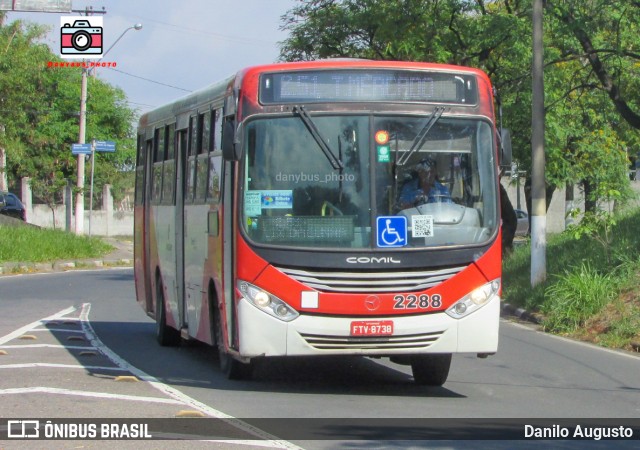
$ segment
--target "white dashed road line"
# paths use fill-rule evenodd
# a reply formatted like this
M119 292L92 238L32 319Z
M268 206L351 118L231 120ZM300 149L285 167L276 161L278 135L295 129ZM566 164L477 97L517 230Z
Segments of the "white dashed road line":
M31 331L37 327L41 326L45 322L56 320L58 320L62 317L75 311L77 309L74 307L70 307L53 315L24 326L19 329L0 338L0 345L4 344L23 335L27 332Z
M220 419L244 431L254 435L259 439L262 439L264 444L270 444L275 448L300 449L293 444L286 441L279 440L275 437L232 416L226 414L194 399L174 388L159 381L154 377L131 365L103 344L95 333L89 322L88 317L91 306L89 303L84 303L80 315L81 324L91 344L95 347L115 364L120 367L125 368L140 379L147 382L152 386L161 392L203 413L208 416Z
M24 363L22 364L14 364L0 365L0 369L10 369L33 368L39 367L54 368L81 369L88 370L99 370L122 371L126 371L128 370L120 367L96 366L83 365L79 364L78 365L66 364L44 363Z
M182 405L182 402L172 399L136 396L98 392L91 392L56 388L44 387L33 387L31 388L0 389L0 395L11 395L33 393L60 394L74 396L98 398L105 398L121 400L138 401L153 403L171 404Z
M0 349L32 349L45 348L71 350L91 350L101 353L113 363L116 367L100 366L91 366L79 364L58 364L39 362L0 365L0 369L29 369L40 368L79 369L101 371L128 372L162 393L165 397L151 397L86 391L48 387L37 387L0 389L0 395L47 394L120 400L186 406L194 409L209 417L217 418L238 429L255 436L256 440L215 440L211 442L233 445L249 445L258 447L279 448L301 450L301 448L287 441L282 440L241 420L226 414L201 402L162 382L127 362L109 348L98 338L89 321L90 303L84 303L80 312L79 318L64 317L76 311L76 307L71 307L22 327L0 338ZM26 333L35 332L84 333L88 346L71 346L48 344L4 345L8 342L24 337ZM80 323L82 330L74 330L54 328L41 328L44 324L57 325L56 321Z

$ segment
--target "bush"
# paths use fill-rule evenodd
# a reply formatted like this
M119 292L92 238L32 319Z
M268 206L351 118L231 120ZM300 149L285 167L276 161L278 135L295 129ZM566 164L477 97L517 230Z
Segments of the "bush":
M562 275L556 275L556 282L548 286L545 291L545 300L542 306L542 310L547 316L544 322L544 327L553 332L572 332L584 324L586 320L601 311L604 306L617 297L618 293L615 280L612 275L599 273L588 263L583 262L577 270L567 271Z

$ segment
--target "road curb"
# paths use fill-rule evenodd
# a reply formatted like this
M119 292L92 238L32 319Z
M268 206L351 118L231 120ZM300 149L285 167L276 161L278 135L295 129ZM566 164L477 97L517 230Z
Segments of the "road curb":
M73 270L90 269L103 269L115 267L133 267L133 259L105 259L103 260L67 260L39 263L11 262L0 264L0 276L5 275L64 272Z
M537 313L530 312L522 308L517 307L508 303L501 303L501 315L506 316L515 317L521 320L529 322L540 325L543 320L543 316Z

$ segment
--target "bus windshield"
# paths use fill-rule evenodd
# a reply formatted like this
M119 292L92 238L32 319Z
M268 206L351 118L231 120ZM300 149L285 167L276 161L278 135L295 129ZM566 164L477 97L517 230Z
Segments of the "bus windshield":
M343 168L335 169L300 117L274 117L253 119L245 125L242 188L242 222L246 236L255 244L285 247L356 249L374 249L386 246L420 248L484 244L493 236L499 224L497 201L495 191L494 146L492 128L486 120L448 117L440 113L436 116L380 115L313 115L313 122L328 147ZM381 226L391 227L381 242ZM391 222L380 221L379 218L392 218Z

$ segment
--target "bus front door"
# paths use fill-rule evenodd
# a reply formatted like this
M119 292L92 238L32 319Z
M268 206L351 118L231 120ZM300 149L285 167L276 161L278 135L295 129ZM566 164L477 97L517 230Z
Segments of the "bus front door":
M176 271L176 283L178 306L178 329L183 328L185 323L185 275L184 252L184 222L185 212L184 208L185 204L186 164L186 159L188 136L186 128L185 130L177 130L176 149L176 214L175 221Z

